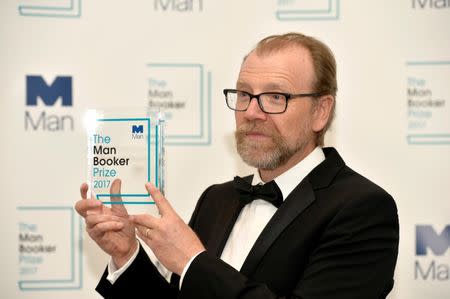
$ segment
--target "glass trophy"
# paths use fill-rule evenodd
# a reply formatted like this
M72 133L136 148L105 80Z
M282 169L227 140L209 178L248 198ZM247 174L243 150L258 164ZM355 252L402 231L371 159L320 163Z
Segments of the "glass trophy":
M85 117L85 124L87 135L87 156L88 182L91 197L100 200L106 205L124 204L129 214L146 213L156 211L154 204L145 187L145 182L151 182L164 194L165 189L164 170L164 135L165 119L163 111L154 112L144 109L119 107L121 108L95 109L88 110ZM121 179L121 186L120 191L110 188L116 179Z

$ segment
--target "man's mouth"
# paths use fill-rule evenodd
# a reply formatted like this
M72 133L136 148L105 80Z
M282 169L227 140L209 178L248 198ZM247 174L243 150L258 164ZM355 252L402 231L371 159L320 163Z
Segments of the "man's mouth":
M255 131L249 131L245 133L245 136L251 139L258 140L269 138L270 137L266 134L261 132Z

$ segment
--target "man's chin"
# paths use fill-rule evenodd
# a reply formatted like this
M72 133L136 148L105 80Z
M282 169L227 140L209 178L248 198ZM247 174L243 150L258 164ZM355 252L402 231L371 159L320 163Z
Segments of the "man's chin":
M242 160L248 165L252 167L259 168L268 169L272 169L276 168L276 166L273 160L273 156L271 151L265 151L264 149L260 148L256 149L252 151L247 149L244 151L237 150Z
M273 163L272 161L268 161L259 159L255 159L253 156L252 158L246 157L242 157L241 155L241 157L246 164L252 167L260 169L271 170L272 170L278 167L277 163Z

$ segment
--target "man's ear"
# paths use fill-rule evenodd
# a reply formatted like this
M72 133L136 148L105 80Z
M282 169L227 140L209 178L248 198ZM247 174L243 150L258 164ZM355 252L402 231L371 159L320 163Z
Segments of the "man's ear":
M317 101L313 108L313 117L312 128L315 133L322 131L325 127L328 121L331 116L332 110L334 103L334 97L331 95L324 95L326 96L321 96Z

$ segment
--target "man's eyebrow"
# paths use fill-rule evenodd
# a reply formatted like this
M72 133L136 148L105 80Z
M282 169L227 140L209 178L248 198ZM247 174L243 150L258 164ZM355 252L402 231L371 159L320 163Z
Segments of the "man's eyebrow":
M284 86L280 85L281 84L271 82L271 83L264 85L264 89L268 91L282 91L286 92L287 90L288 89Z
M266 84L265 83L264 88L265 92L276 91L280 91L287 92L288 90L289 89L281 84L273 82L271 82ZM245 82L241 81L237 81L236 86L237 89L241 89L252 90L252 89L251 85Z

